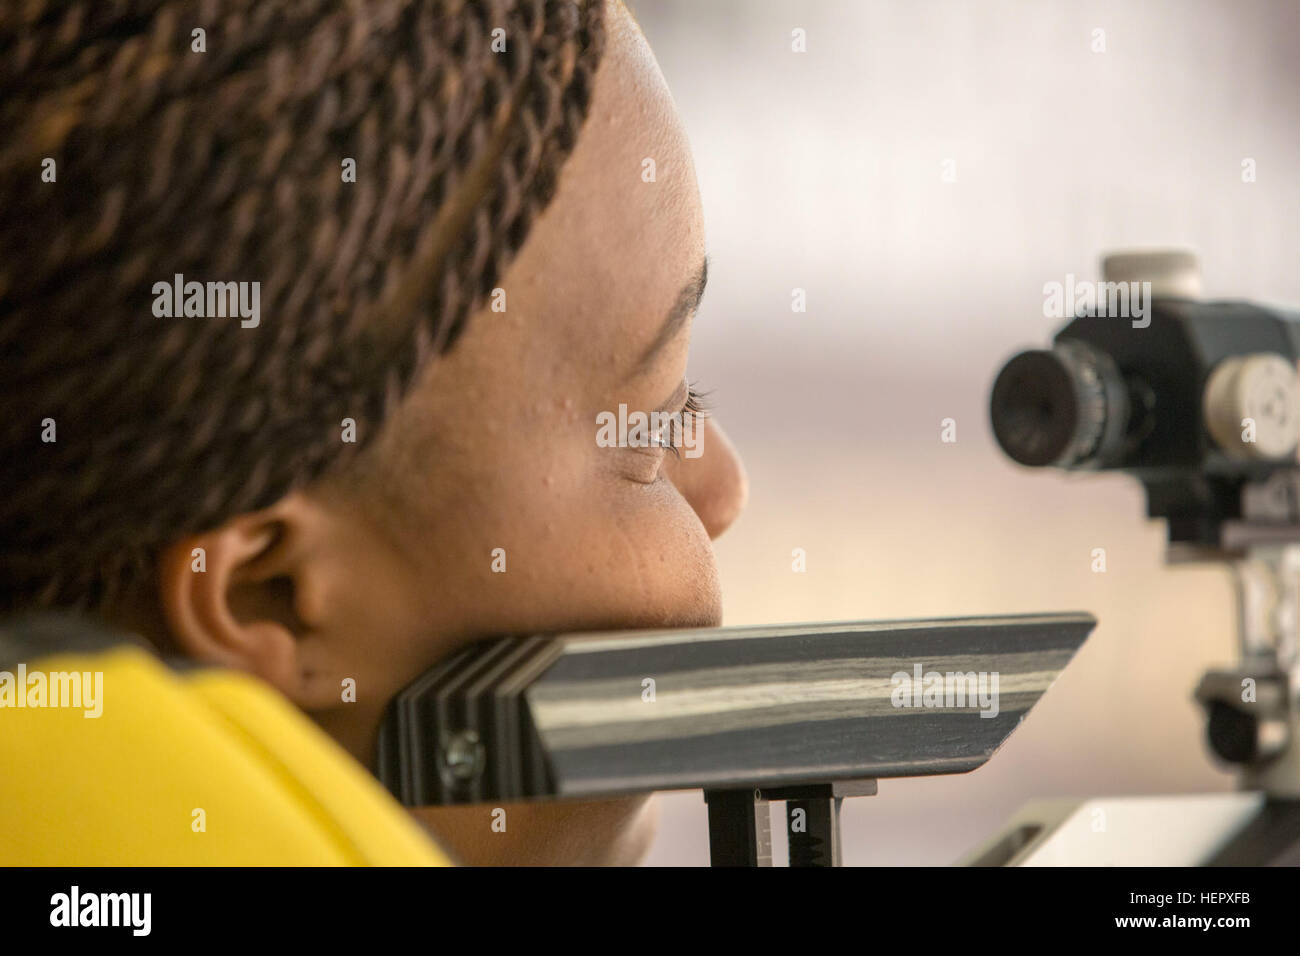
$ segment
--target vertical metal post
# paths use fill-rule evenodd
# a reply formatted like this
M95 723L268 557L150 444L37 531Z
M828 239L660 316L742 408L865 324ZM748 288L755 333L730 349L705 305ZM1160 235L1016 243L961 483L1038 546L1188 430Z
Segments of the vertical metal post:
M711 866L771 866L770 806L759 791L754 789L738 790L707 790L704 794L708 809Z

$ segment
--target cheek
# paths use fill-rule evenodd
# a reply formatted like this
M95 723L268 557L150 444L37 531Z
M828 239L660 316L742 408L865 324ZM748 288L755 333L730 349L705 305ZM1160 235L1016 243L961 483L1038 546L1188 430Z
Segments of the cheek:
M478 633L717 625L721 618L721 598L714 554L706 531L694 511L668 480L645 485L593 471L566 481L556 476L546 488L513 490L511 508L492 507L493 514L461 515L467 536L455 550L466 555L483 556L500 544L506 551L506 572L494 574L483 559L472 562L480 571L458 587L459 623ZM434 594L448 586L447 575L428 584Z
M721 596L714 552L708 534L695 511L669 480L662 480L648 487L630 484L613 495L613 508L606 525L592 532L606 540L608 564L602 572L605 584L621 605L635 600L632 612L637 612L638 626L715 626L721 622Z

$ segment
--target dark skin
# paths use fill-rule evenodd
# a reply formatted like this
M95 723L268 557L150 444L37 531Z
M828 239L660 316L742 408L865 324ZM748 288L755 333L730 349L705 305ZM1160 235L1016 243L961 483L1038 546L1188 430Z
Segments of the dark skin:
M742 509L747 487L739 459L714 419L703 424L701 457L677 457L663 448L600 447L595 417L624 403L629 409L678 411L685 402L690 310L676 323L667 320L699 274L705 253L701 209L690 151L666 85L642 34L621 3L610 3L606 52L596 79L593 108L560 179L559 190L503 279L508 310L474 314L456 347L434 361L374 443L390 477L369 493L325 480L270 507L170 545L161 563L154 639L196 659L257 674L294 702L359 760L369 765L383 708L401 687L466 641L491 634L653 626L715 626L722 620L718 577L711 542ZM492 832L492 806L426 809L416 813L454 857L466 863L633 863L645 853L656 819L648 797L604 801L507 806L507 832ZM206 573L190 570L194 547L206 549ZM356 680L357 700L344 703L340 688L346 677ZM495 548L506 550L506 573L491 570ZM656 182L641 179L645 157L656 160Z

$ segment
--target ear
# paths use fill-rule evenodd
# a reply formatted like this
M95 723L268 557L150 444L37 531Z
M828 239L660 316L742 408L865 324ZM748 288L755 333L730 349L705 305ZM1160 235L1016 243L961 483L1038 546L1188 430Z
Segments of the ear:
M164 550L160 560L160 602L172 639L183 653L201 662L243 670L265 679L300 706L307 709L337 700L337 688L320 673L322 642L312 639L319 605L319 568L315 565L330 524L322 506L299 494L291 494L268 510L238 516L218 528L176 541Z

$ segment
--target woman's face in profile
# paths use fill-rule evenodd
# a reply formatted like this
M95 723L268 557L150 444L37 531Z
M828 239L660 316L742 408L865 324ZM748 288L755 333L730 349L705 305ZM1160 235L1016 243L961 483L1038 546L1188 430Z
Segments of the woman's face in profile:
M597 76L590 114L561 173L557 192L501 281L502 295L472 316L456 347L436 359L376 440L384 472L364 496L324 487L299 495L286 514L297 515L300 543L317 567L301 581L294 609L306 626L280 679L266 673L364 761L387 699L460 643L492 634L654 626L707 626L721 623L719 585L711 543L735 518L747 497L743 468L715 419L700 419L690 448L614 447L598 440L599 416L627 411L681 413L688 402L687 361L692 316L703 289L705 248L700 201L689 147L665 82L638 27L617 3L608 9L606 49ZM357 703L336 703L338 680L355 678Z
M357 650L404 682L460 641L497 633L617 627L717 625L722 612L711 539L728 526L744 504L745 478L736 454L713 418L697 420L696 448L612 447L598 439L598 416L626 411L681 413L688 399L687 361L693 311L702 290L705 250L700 201L689 148L664 80L638 28L621 6L612 6L592 108L573 153L562 168L558 191L502 280L504 312L487 306L472 316L457 347L432 362L417 389L384 427L381 450L398 485L373 506L387 511L389 528L363 551L384 592L404 612ZM654 181L642 173L653 160Z

